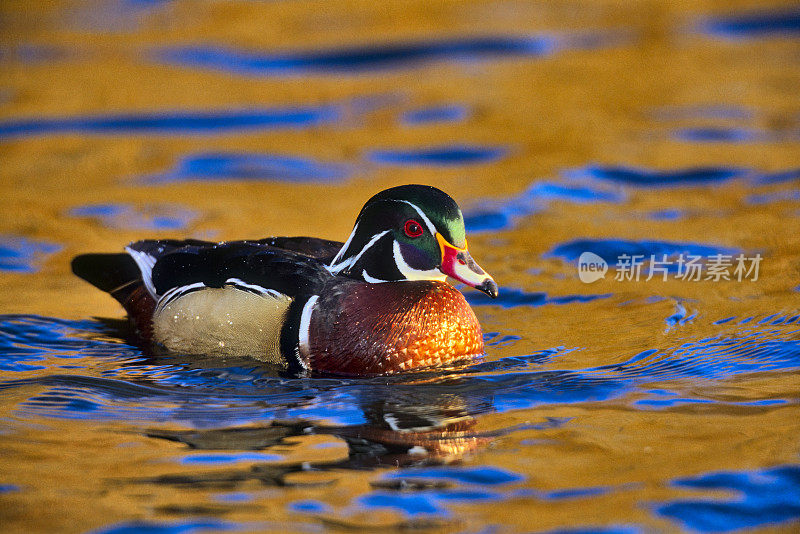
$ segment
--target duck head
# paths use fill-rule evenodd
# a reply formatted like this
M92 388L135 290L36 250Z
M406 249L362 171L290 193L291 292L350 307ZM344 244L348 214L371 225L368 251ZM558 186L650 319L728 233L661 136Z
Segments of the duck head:
M370 198L360 212L351 234L328 268L331 273L374 283L394 281L429 280L444 281L447 276L482 291L494 299L498 293L498 285L473 259L467 249L463 216L457 204L449 195L434 187L422 185L404 185L385 190Z

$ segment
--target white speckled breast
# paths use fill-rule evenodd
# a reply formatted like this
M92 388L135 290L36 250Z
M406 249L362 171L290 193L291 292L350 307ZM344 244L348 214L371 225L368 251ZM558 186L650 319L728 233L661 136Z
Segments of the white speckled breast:
M163 306L157 306L153 316L153 327L154 341L171 351L183 353L238 357L251 357L263 361L283 366L287 365L280 352L280 336L287 310L293 299L284 295L260 295L229 287L219 288L207 288L186 294Z

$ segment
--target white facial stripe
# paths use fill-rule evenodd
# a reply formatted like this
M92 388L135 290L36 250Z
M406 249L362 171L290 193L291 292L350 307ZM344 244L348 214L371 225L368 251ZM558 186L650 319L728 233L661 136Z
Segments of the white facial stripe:
M146 253L135 250L130 247L126 247L125 249L134 260L136 263L142 275L143 281L146 288L149 293L154 299L158 299L158 295L156 292L152 279L152 270L156 262L156 258Z
M402 254L399 243L395 240L393 244L393 254L396 266L400 272L404 275L407 280L435 280L444 281L447 276L438 269L424 270L415 269L407 264Z
M332 265L325 268L333 274L335 274L355 264L365 252L381 238L389 232L388 229L373 236L367 244L361 250L357 255L351 257L337 265L332 264Z
M357 231L358 227L358 223L357 221L351 233L346 241L331 263L332 268L336 263L340 261L342 256L349 247Z
M387 282L387 280L383 280L370 276L367 272L365 268L362 272L362 277L366 282L371 283L382 283Z
M427 216L423 212L418 206L409 201L403 200L395 200L398 202L402 202L407 204L413 207L417 212L422 219L431 234L431 235L435 235L437 231L436 228Z
M300 353L303 357L299 359L300 363L304 368L309 369L305 360L310 355L310 324L314 308L319 297L318 295L315 295L310 297L304 306L302 311L298 335L298 348Z

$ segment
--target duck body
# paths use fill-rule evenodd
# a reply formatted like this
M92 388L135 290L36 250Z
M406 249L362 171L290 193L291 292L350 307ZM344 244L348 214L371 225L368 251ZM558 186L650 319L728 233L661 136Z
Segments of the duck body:
M439 366L480 357L483 353L482 331L476 316L460 292L445 282L435 281L413 281L375 284L356 282L334 284L316 301L315 312L311 315L309 332L313 333L300 351L307 356L311 368L324 372L354 374L388 374L417 368Z
M358 230L364 221L360 216L347 243L307 237L278 237L252 241L210 242L194 240L143 240L128 245L127 253L78 255L72 262L74 273L111 294L123 305L142 340L175 353L254 358L293 372L313 372L357 376L382 375L476 359L483 354L482 332L478 320L461 293L443 280L446 275L422 264L424 254L417 254L417 240L410 249L393 233L373 227L363 237ZM466 264L476 276L466 281L491 294L497 285L478 268L462 258L453 274L460 277ZM422 229L405 221L408 212L399 218L404 231L416 239ZM440 237L438 263L447 263L446 237ZM467 251L453 246L449 256ZM432 223L428 231L434 239Z

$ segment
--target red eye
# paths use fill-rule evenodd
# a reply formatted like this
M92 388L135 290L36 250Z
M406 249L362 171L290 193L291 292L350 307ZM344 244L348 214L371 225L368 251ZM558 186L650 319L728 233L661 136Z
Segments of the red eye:
M423 228L415 219L411 219L405 222L404 231L407 236L411 238L415 238L421 236L423 233Z

